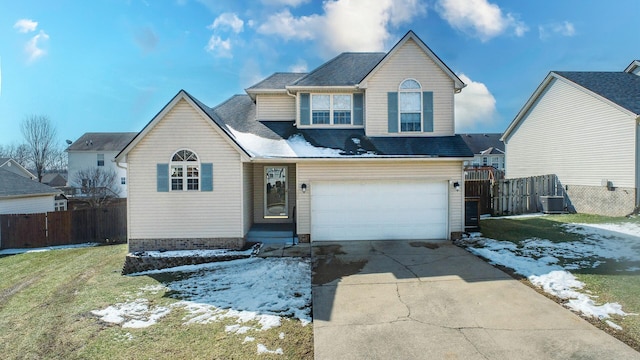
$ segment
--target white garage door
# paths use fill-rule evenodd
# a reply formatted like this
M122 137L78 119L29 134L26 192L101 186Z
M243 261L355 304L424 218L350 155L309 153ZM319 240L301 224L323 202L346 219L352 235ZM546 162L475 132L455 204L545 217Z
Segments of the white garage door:
M419 239L446 239L448 226L448 207L447 182L401 181L362 181L358 182L314 182L311 187L311 241L366 240Z

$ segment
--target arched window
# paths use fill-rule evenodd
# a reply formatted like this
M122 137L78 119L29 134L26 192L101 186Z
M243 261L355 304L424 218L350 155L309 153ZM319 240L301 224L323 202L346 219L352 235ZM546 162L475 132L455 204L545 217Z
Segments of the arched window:
M419 82L413 79L406 79L399 85L399 103L400 125L400 131L422 131L422 88Z
M182 149L172 155L170 166L171 191L198 191L200 188L200 165L199 160L196 154L190 150Z

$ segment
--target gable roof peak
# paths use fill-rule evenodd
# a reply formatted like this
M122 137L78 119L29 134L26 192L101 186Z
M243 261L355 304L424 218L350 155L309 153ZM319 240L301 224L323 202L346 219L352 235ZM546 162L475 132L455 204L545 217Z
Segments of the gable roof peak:
M466 85L431 49L426 44L426 43L411 30L409 30L391 49L380 61L376 66L372 68L369 72L361 81L359 85L365 83L367 79L379 69L390 58L409 40L413 40L430 59L446 74L453 80L456 93L461 91Z

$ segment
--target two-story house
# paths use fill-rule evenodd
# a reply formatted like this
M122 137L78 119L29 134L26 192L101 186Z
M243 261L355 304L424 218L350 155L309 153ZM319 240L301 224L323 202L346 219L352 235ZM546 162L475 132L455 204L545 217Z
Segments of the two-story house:
M465 161L465 167L492 167L498 170L504 171L505 167L505 151L504 142L501 141L502 133L467 133L465 134L460 134L467 145L474 154L474 158L469 161Z
M474 156L461 137L454 134L454 96L466 85L411 30L387 53L343 53L308 73L276 73L247 89L245 95L236 95L211 109L184 91L180 91L116 157L116 162L126 165L128 173L128 233L130 251L227 247L242 247L252 226L263 224L294 224L299 241L333 241L393 239L450 239L464 231L464 209L463 162Z
M127 197L127 188L126 169L117 166L114 160L115 156L138 134L134 132L92 132L84 134L69 146L66 150L68 154L68 171L67 186L75 190L71 195L82 195L82 187L87 185L86 183L90 179L78 179L77 173L87 169L98 168L107 171L114 171L117 175L113 196L122 197Z

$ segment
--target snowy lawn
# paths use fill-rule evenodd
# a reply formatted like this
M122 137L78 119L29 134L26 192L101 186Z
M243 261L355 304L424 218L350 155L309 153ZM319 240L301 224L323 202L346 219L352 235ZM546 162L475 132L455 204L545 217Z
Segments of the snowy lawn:
M27 253L0 257L0 329L0 350L5 358L72 358L117 359L147 358L162 359L191 358L259 358L298 359L313 358L313 328L309 325L311 310L310 264L307 260L296 258L270 259L252 258L218 263L189 266L124 276L120 272L127 245L118 245Z
M530 283L559 299L567 307L601 325L607 330L636 348L640 349L640 256L640 218L622 219L580 215L547 215L543 216L510 217L494 219L485 219L481 221L482 234L475 234L457 243L494 264L502 266L528 279Z

